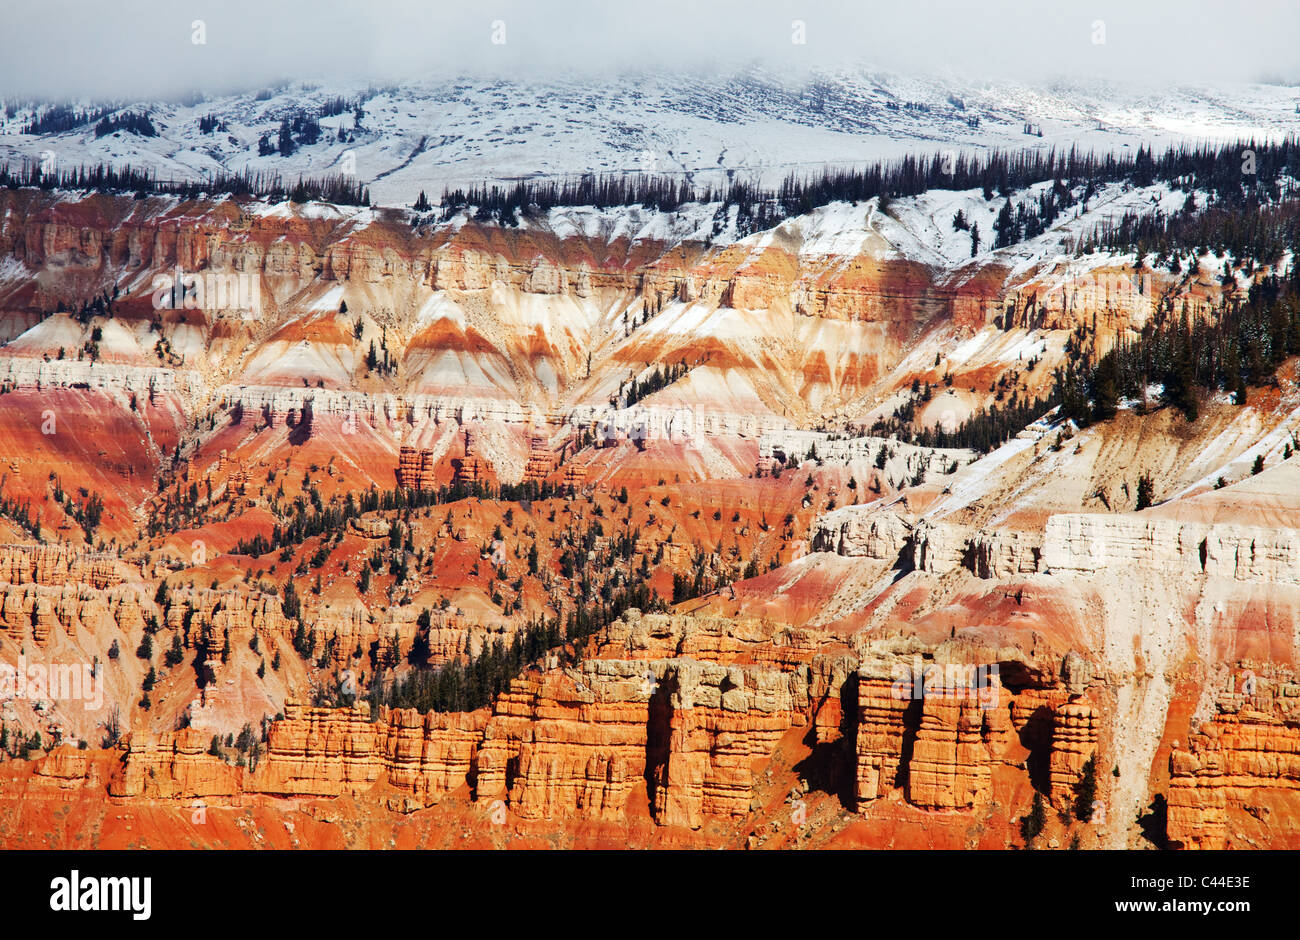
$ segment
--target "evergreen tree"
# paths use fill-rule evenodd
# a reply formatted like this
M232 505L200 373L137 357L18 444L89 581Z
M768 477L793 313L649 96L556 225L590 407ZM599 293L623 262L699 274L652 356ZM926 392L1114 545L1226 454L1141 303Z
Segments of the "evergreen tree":
M1092 416L1095 421L1104 421L1113 417L1117 412L1119 395L1119 379L1116 358L1112 353L1103 357L1094 373L1093 380L1093 399Z
M278 151L280 156L287 157L293 154L296 148L288 118L282 120L278 133Z
M1076 818L1083 822L1090 822L1093 816L1097 791L1095 755L1089 757L1082 770L1080 778L1075 787L1075 796L1074 813Z
M1004 204L994 224L995 237L994 248L1001 248L1009 246L1017 241L1017 228L1013 214L1012 204L1009 197Z
M1021 831L1027 847L1032 847L1032 843L1043 830L1046 824L1046 805L1042 794L1036 790L1029 815L1021 818Z
M164 662L166 666L173 667L179 664L184 659L184 652L181 638L179 633L173 635L172 644L164 656Z
M1152 478L1147 474L1143 474L1139 479L1137 487L1136 506L1136 510L1140 511L1152 505L1154 492Z

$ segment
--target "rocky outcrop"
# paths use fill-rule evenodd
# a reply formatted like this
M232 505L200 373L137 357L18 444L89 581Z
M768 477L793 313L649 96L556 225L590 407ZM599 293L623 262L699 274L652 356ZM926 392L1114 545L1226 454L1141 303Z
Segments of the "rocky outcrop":
M1082 273L1069 271L1067 265L1049 265L1022 276L1006 286L994 323L1001 329L1071 329L1084 317L1090 317L1102 334L1116 334L1131 330L1139 330L1156 315L1158 304L1177 280L1162 272L1144 268L1140 273L1121 266L1096 267ZM1210 298L1187 290L1179 301L1186 304L1189 318L1209 316L1214 305Z
M1053 712L1051 749L1049 766L1050 796L1058 807L1065 808L1071 805L1076 795L1077 787L1088 762L1094 758L1099 737L1099 718L1096 708L1085 696L1078 696L1056 707Z
M381 714L381 722L387 727L383 750L387 771L388 782L396 789L406 794L404 807L428 805L437 802L446 794L465 786L472 778L472 770L488 716L485 709L469 713L430 713L422 715L412 709L395 709Z
M246 792L276 796L331 797L387 784L400 795L399 808L408 811L434 803L469 780L487 716L486 711L421 715L413 710L382 710L373 722L368 704L347 708L317 708L289 702L283 719L269 723L264 758L251 772L209 752L210 735L193 728L151 736L134 735L125 741L122 769L109 783L110 795L156 799L232 798Z
M895 513L875 511L865 506L847 506L825 513L814 522L811 539L811 550L837 553L843 555L884 560L895 560L908 544L912 526Z
M0 584L0 628L12 638L21 639L29 633L38 646L44 646L57 625L73 638L79 635L104 636L106 631L120 631L128 635L136 635L144 627L144 615L138 593L126 586L100 591L86 585L67 583L55 588L36 583L29 583L21 587Z
M893 677L865 667L859 674L858 689L858 718L856 732L856 798L859 808L872 801L887 795L898 786L910 700L895 693Z
M210 736L191 728L152 736L136 733L125 739L122 746L124 751L120 771L109 780L108 791L112 796L160 799L230 798L241 792L245 776L244 770L208 753Z
M522 819L574 816L608 820L621 818L630 794L644 779L650 699L656 679L645 662L599 661L586 663L580 676L557 671L513 681L508 692L499 696L487 725L476 763L476 795L480 802L504 801Z
M970 533L967 527L952 523L923 520L916 525L911 546L912 552L911 563L915 570L936 574L944 574L962 567L965 561L970 540Z
M793 726L804 724L803 711L807 705L806 676L769 669L726 666L681 659L666 671L665 680L671 690L667 696L668 742L663 761L652 770L655 818L660 824L698 829L706 817L742 816L749 812L755 759L768 759L782 735Z
M1300 792L1300 685L1289 668L1255 664L1254 668L1240 669L1228 690L1216 697L1214 717L1193 730L1184 747L1175 740L1169 764L1167 835L1172 847L1218 849L1243 845L1235 835L1233 822L1248 813L1268 825L1271 804ZM1289 830L1288 821L1278 820L1278 826Z
M1235 715L1221 715L1192 736L1186 749L1175 749L1170 760L1167 833L1173 847L1216 849L1229 847L1229 816L1265 791L1294 791L1300 788L1300 728L1269 714L1247 710Z
M397 486L406 488L431 489L436 486L435 469L437 461L433 451L429 449L417 449L410 445L405 444L400 447L396 476Z
M1042 539L1038 533L1009 530L977 530L952 522L923 520L917 524L911 546L912 565L918 570L942 575L963 567L981 579L1009 578L1039 571Z
M121 583L126 575L115 554L82 552L61 544L57 545L0 545L0 583L22 585L30 583L53 586L68 584L85 584L100 590Z
M1003 579L1039 572L1041 565L1042 537L1039 533L1016 531L995 531L980 531L971 539L966 557L968 566L977 577L988 579Z
M557 464L556 456L550 449L545 435L540 433L531 433L529 451L524 470L524 481L540 482L546 479Z
M63 745L52 750L42 759L36 762L33 773L38 780L62 790L74 790L102 785L90 751L76 748L69 745Z
M1165 570L1187 576L1203 576L1284 584L1300 584L1300 530L1199 523L1130 514L1058 514L1050 517L1043 533L991 530L974 531L956 522L923 520L916 525L911 544L912 564L916 569L940 575L963 567L980 578L1009 578L1038 572L1091 574L1104 571L1143 568Z
M405 809L428 805L468 782L486 718L485 711L421 715L413 710L382 710L372 722L369 705L359 704L349 709L318 708L287 703L283 720L272 723L267 737L265 761L254 774L249 786L257 792L280 795L327 796L368 789L381 780L406 794Z
M915 805L932 809L967 809L987 803L992 797L992 765L999 759L1012 737L1012 726L1000 686L991 690L991 697L983 690L952 688L927 689L921 704L921 717L908 767L907 780L907 799Z
M456 470L456 482L464 485L485 484L490 482L496 477L489 462L483 458L479 451L476 439L472 430L467 427L464 432L465 440L464 444L465 454Z
M197 637L205 632L216 638L230 637L248 639L253 633L268 638L278 636L292 640L297 621L284 617L281 599L274 595L240 586L231 588L205 589L186 588L173 591L164 609L161 624L164 628Z
M1208 524L1130 514L1122 515L1059 514L1048 519L1043 542L1043 565L1052 573L1076 572L1085 573L1143 567L1189 576L1204 576L1285 584L1300 584L1300 529L1270 529L1224 524Z
M479 753L476 790L479 801L501 800L523 818L581 817L606 820L621 819L631 793L649 788L653 818L662 825L698 828L708 816L741 816L749 811L754 760L770 756L777 740L794 725L803 723L807 700L806 674L756 666L724 665L682 658L670 660L595 660L584 663L580 673L556 672L518 680L497 701Z
M873 802L898 792L911 804L929 810L968 811L991 802L994 773L999 766L1020 767L1025 746L1054 768L1053 787L1073 787L1080 770L1096 746L1099 722L1095 710L1084 698L1065 704L1068 693L1057 686L1050 675L1040 675L1041 686L1029 686L1013 691L1003 686L997 651L968 648L965 662L951 659L945 645L931 650L911 640L897 638L870 642L862 651L863 661L857 672L858 719L855 732L856 798L859 811L867 811Z
M286 704L284 720L273 723L267 736L265 761L259 770L257 786L263 792L286 796L337 796L345 792L369 789L386 770L382 742L384 728L370 721L369 705L359 704L349 709L324 708Z
M477 761L477 796L480 801L502 800L524 818L578 815L598 819L621 819L632 792L648 792L653 819L663 825L697 828L707 816L741 816L749 811L753 761L770 755L778 739L791 727L805 723L810 702L807 664L816 644L807 632L779 631L763 623L628 612L608 628L601 655L621 657L587 660L578 672L561 670L516 680L497 701Z

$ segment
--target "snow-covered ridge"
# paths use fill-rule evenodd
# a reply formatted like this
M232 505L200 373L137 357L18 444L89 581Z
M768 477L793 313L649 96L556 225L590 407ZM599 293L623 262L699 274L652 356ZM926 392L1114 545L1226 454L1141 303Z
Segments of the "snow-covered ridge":
M796 87L759 70L709 79L683 74L628 75L605 81L561 80L529 83L470 79L413 82L376 90L361 83L301 84L190 103L124 102L122 109L148 112L159 136L145 138L122 130L97 138L92 125L35 137L20 133L36 112L25 105L0 122L0 162L47 158L62 166L108 162L148 168L161 178L199 178L211 172L268 171L293 181L297 176L356 175L380 205L410 205L422 190L435 201L443 188L545 175L625 171L681 174L698 182L719 182L739 171L770 187L789 173L811 172L827 164L856 163L937 150L1068 146L1117 151L1144 143L1278 138L1300 127L1294 104L1300 88L1241 84L1163 89L1079 82L1034 86L1010 82L988 84L947 77L902 76L861 68L818 74ZM275 141L282 119L317 113L336 98L363 103L360 121L353 110L319 118L320 138L288 155L258 153L263 135ZM220 126L203 134L198 122L211 115Z

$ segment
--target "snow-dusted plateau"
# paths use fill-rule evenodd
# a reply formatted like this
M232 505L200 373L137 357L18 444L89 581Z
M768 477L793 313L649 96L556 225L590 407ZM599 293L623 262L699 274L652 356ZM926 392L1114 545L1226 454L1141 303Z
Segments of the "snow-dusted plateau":
M0 162L49 157L59 166L127 162L165 179L198 179L215 172L268 171L287 177L349 174L368 185L378 205L411 205L423 190L431 200L444 189L543 176L565 177L588 172L678 174L706 185L737 173L772 187L790 173L940 151L1068 147L1105 151L1173 143L1275 140L1300 128L1300 87L1258 84L1164 87L1072 79L1039 84L897 74L868 68L818 72L793 80L754 68L733 74L645 73L608 80L432 80L383 86L364 83L296 82L218 97L194 95L187 101L70 102L73 111L147 113L158 135L147 138L123 129L97 137L94 122L58 133L22 133L49 104L8 100L0 132ZM263 136L276 146L281 122L311 116L320 124L319 138L288 155L258 153Z

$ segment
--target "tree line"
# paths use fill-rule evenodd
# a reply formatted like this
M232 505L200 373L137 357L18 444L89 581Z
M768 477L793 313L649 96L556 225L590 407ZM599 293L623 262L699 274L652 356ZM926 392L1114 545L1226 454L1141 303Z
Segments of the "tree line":
M1047 225L1064 204L1063 191L1085 186L1085 202L1102 183L1126 182L1145 187L1159 181L1189 191L1196 189L1212 193L1214 203L1244 204L1251 199L1276 200L1286 178L1300 178L1300 138L1291 135L1279 142L1242 142L1217 146L1206 144L1172 146L1159 154L1142 145L1133 154L1097 153L1074 146L1067 150L993 150L982 154L937 152L928 156L909 155L860 167L830 167L802 176L790 173L775 191L738 177L725 183L698 186L687 179L641 173L589 173L573 178L520 181L508 186L494 184L443 190L443 217L473 208L476 219L512 222L517 213L544 211L561 206L593 206L601 209L638 204L670 213L689 203L735 205L742 228L756 225L756 219L768 225L834 202L913 196L932 190L982 190L985 199L1004 198L1035 184L1054 181L1050 206L1025 207L1023 226Z
M341 175L318 178L299 177L296 182L290 183L276 173L246 169L236 174L216 172L200 180L161 180L149 171L103 163L66 169L43 170L39 161L24 160L19 168L0 162L0 186L10 189L37 188L44 190L68 190L133 195L138 198L154 195L168 195L188 199L226 195L241 198L264 198L274 202L288 200L294 202L322 201L340 205L370 206L370 192L361 182Z

